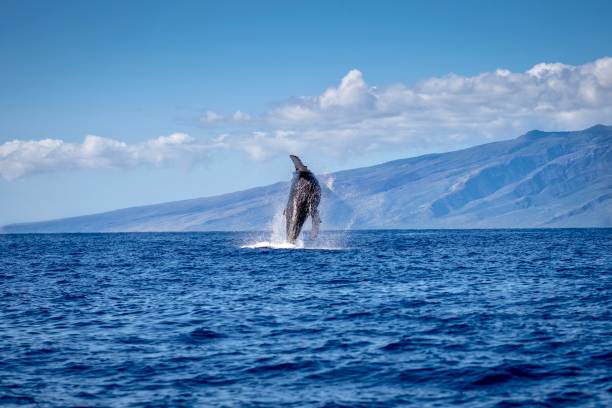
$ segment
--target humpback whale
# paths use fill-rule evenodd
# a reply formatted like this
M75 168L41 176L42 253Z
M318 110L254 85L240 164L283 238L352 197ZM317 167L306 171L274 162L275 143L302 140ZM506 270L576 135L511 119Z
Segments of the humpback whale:
M286 230L287 240L291 243L295 243L308 216L311 216L312 226L310 235L311 239L316 239L321 221L319 216L318 209L321 193L321 188L315 176L301 161L296 155L289 155L295 167L295 171L291 187L288 201L284 213L286 220Z

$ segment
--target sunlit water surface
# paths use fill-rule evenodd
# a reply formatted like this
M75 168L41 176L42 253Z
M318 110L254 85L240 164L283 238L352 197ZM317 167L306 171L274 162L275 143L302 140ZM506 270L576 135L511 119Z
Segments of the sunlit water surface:
M56 235L0 235L0 404L51 406L226 406L472 406L611 406L612 390L612 230L381 231L323 234L318 242L300 241L295 247L279 243L264 234L234 233L176 233Z

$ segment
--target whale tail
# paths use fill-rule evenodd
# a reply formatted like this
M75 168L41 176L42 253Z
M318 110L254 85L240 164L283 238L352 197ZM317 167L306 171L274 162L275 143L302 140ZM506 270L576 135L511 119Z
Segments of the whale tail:
M290 155L291 160L292 160L295 167L295 170L299 172L305 172L309 171L308 169L297 156L293 155Z

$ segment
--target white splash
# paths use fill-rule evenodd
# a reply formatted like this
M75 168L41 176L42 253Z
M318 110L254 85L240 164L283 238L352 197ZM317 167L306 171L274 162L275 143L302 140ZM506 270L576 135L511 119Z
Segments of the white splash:
M275 214L269 225L269 235L267 239L248 244L242 245L241 248L245 248L254 249L259 248L282 249L300 249L304 248L304 242L300 239L296 240L295 244L288 242L286 238L285 223L285 218L283 212L283 208L278 208Z
M295 243L288 242L286 237L285 222L285 218L282 207L276 209L274 216L268 225L268 229L269 233L261 235L251 242L246 243L240 246L240 248L247 249L300 249L323 250L342 250L347 248L344 246L345 236L345 232L338 232L329 234L320 234L317 240L313 241L309 240L305 242L299 237ZM310 219L306 222L310 223Z
M301 247L297 245L288 242L280 243L276 243L269 241L261 241L253 244L243 245L242 244L241 248L257 249L267 248L274 249L299 249L303 248L303 244Z
M324 174L323 176L324 182L326 186L329 190L334 191L333 187L334 187L335 178L336 177L331 174Z

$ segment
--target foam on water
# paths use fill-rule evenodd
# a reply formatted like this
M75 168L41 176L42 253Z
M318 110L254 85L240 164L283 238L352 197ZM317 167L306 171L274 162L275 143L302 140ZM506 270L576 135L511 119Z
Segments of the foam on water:
M262 248L275 249L297 249L304 248L302 241L301 246L294 244L288 242L276 243L269 241L260 241L252 244L242 245L241 248L258 249Z
M259 241L249 244L241 245L240 248L245 249L287 249L291 250L295 249L308 250L343 250L348 249L342 246L339 246L335 240L312 241L307 244L300 240L295 245L288 242L277 243L269 241Z
M305 241L300 238L294 243L287 242L285 227L285 218L283 214L283 209L279 207L269 225L269 233L263 237L257 237L254 242L249 242L241 245L241 248L254 249L309 249L332 250L344 249L337 234L332 237L319 238L317 241Z
M276 249L299 249L304 247L304 244L302 240L298 240L295 244L288 242L286 238L286 233L284 229L284 217L282 208L278 208L273 218L269 224L269 233L267 237L257 237L256 241L242 245L241 248L257 249L261 248Z

